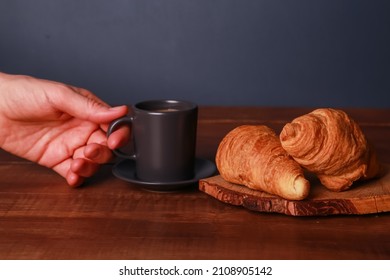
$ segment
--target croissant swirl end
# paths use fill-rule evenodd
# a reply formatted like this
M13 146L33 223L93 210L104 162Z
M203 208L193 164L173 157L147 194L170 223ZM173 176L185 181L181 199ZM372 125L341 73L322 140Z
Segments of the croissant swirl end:
M373 149L368 143L363 133L357 123L350 118L344 111L334 109L325 108L315 110L308 114L298 117L291 122L285 125L280 135L282 147L303 167L317 175L323 185L329 189L335 191L340 191L348 189L354 181L361 179L368 179L377 176L380 170L380 167Z
M309 193L310 184L304 177L302 168L286 152L282 147L279 139L272 129L262 125L244 125L236 128L229 132L221 142L218 148L216 156L216 164L221 176L227 181L238 184L244 185L249 188L257 190L261 190L291 200L301 200L307 197Z

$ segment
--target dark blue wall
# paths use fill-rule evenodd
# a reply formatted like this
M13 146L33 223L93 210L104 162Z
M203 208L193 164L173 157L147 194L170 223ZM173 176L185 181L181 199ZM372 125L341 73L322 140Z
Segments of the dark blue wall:
M138 0L33 0L1 0L0 5L0 71L25 74L56 80L88 88L112 104L131 103L150 98L173 98L190 99L201 104L285 106L307 106L390 107L390 1L326 0Z

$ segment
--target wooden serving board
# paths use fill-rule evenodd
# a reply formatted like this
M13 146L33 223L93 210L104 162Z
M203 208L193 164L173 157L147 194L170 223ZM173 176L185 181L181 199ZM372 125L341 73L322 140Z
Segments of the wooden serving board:
M328 190L315 178L308 178L311 184L311 188L309 196L305 200L297 201L292 201L260 191L253 190L241 185L233 184L226 181L219 175L201 180L199 182L199 189L209 195L225 203L244 207L250 210L262 212L273 212L296 216L320 216L342 214L368 214L386 212L390 211L390 165L385 165L381 177L367 181L355 182L353 188L343 192L333 192Z

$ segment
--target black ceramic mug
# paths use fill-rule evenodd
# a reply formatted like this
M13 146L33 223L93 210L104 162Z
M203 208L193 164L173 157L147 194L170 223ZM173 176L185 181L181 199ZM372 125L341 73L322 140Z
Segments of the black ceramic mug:
M194 174L197 121L198 109L197 105L191 102L175 100L152 100L138 103L133 107L133 115L120 118L110 124L107 134L109 135L121 125L129 125L131 129L133 150L133 154L127 154L120 150L113 151L120 157L135 160L136 168L136 175L138 179L147 182L161 182L161 183L182 181L192 179Z

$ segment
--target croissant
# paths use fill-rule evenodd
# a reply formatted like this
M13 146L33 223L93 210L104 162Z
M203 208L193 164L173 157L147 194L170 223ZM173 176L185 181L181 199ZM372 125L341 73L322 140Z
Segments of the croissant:
M279 138L272 129L262 125L244 125L236 128L229 132L223 139L219 145L216 155L216 164L222 178L230 182L243 185L251 189L260 190L291 200L302 200L308 196L310 188L310 184L304 177L303 170L286 152L281 146Z
M294 119L291 123L287 123L282 130L280 136L281 143L284 149L303 167L317 175L323 185L329 189L335 191L341 191L350 188L353 182L359 179L368 179L374 177L379 173L380 167L374 151L367 141L358 124L354 121L343 111L329 108L317 109L307 114Z

